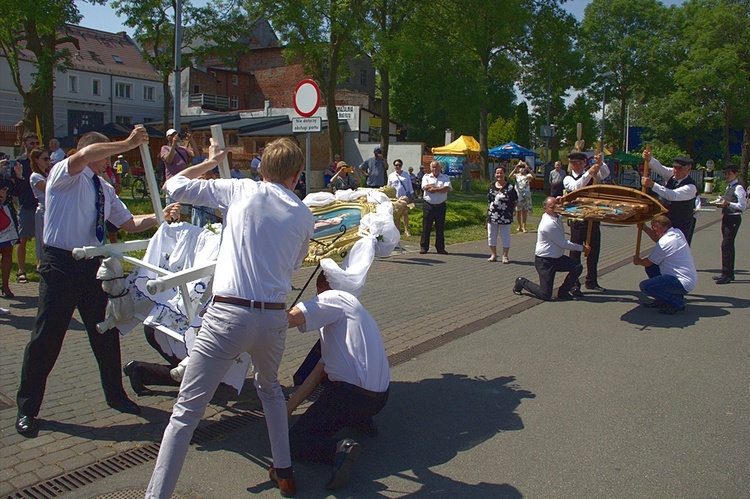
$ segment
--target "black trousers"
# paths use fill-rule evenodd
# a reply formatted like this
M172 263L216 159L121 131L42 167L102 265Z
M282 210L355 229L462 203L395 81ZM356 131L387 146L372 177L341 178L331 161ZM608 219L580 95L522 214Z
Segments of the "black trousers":
M337 440L333 437L338 431L348 426L356 425L363 422L379 413L386 404L388 397L388 391L369 396L351 390L352 384L326 382L322 393L319 397L294 424L290 431L290 447L292 460L321 463L334 465Z
M85 326L91 347L97 362L106 399L109 403L126 396L122 383L119 330L113 328L101 335L96 329L96 324L104 320L107 297L95 275L102 259L98 258L76 261L69 251L44 246L41 260L38 309L31 338L25 350L17 399L18 410L29 416L37 416L41 406L48 377L59 355L67 330L75 309L77 308Z
M583 270L581 263L573 258L566 255L556 258L551 258L535 256L535 267L538 273L540 282L539 285L527 280L523 283L523 288L530 292L538 298L546 301L552 297L555 277L557 272L568 272L568 273L559 291L563 293L569 292L575 285Z
M725 215L722 219L721 231L722 233L721 254L722 258L722 275L734 279L735 249L735 241L738 230L741 224L741 215Z
M423 211L422 232L420 244L421 249L428 250L433 223L434 223L436 235L435 242L435 247L439 252L445 249L444 231L446 214L446 203L433 204L423 201Z
M590 244L591 250L586 260L586 267L587 273L585 277L585 281L588 285L598 284L598 263L600 254L601 240L600 222L596 221L592 221L592 234ZM579 244L585 245L589 221L572 221L570 224L571 242ZM581 261L581 251L571 251L569 256L579 262ZM577 287L580 287L580 282L577 280Z

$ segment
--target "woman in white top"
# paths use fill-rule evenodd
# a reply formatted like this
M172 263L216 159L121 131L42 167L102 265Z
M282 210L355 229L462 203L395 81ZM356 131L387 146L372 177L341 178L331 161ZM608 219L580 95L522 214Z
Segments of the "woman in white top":
M516 207L516 215L518 226L518 232L528 232L526 226L528 213L532 211L532 206L531 183L534 177L532 171L525 162L520 161L515 167L510 176L516 180L516 189L518 196L518 201Z
M37 261L36 268L38 272L42 253L45 204L45 198L46 182L50 167L50 155L40 147L32 151L30 155L30 165L32 172L29 181L34 195L39 202L35 214L35 231L36 253Z

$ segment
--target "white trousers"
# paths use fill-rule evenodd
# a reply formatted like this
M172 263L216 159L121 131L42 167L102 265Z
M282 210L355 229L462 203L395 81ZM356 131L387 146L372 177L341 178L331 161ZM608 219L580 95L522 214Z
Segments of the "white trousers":
M252 358L256 389L263 406L275 468L291 467L288 424L285 400L277 376L285 347L286 334L288 327L286 311L253 309L224 303L214 303L207 310L203 318L202 328L195 341L168 427L165 430L154 471L146 493L146 498L170 498L174 491L183 465L192 436L218 386L236 357L242 352L248 352Z
M503 225L492 223L487 223L488 231L488 246L497 246L498 231L500 233L501 241L503 248L510 248L510 235L511 237L510 225Z

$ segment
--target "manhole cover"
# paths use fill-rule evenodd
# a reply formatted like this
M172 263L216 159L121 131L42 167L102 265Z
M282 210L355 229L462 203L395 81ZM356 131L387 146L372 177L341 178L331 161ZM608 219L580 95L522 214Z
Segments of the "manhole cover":
M128 490L124 490L111 492L100 496L96 496L96 499L141 499L145 496L146 490L144 489L132 489ZM203 499L195 493L189 493L187 494L173 494L170 499Z

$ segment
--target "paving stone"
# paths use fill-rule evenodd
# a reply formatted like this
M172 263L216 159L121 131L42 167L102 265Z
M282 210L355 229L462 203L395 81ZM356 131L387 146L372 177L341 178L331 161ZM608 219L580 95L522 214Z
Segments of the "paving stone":
M17 463L14 468L18 475L21 475L41 468L46 464L41 461L36 459L29 460Z
M68 459L77 455L71 450L66 448L57 451L46 454L40 457L39 460L46 465L51 465L63 460Z
M91 451L86 453L77 455L68 459L62 460L56 464L67 472L75 471L85 466L90 465L98 461L91 455Z
M57 465L48 465L39 469L34 472L38 477L40 481L45 481L60 475L64 472L63 468Z
M42 435L35 438L26 439L18 444L22 449L30 449L36 447L40 447L55 441L55 436L48 434L46 435Z

